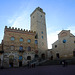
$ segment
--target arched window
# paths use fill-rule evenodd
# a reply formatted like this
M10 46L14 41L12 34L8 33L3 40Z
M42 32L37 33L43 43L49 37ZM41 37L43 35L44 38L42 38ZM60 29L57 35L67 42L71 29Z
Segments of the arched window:
M23 38L20 38L20 42L23 42Z
M45 54L41 54L41 58L44 59L45 59Z
M38 58L39 57L36 53L35 56L35 58Z
M31 51L31 47L29 45L27 50L30 51Z
M42 38L43 40L43 35Z
M55 48L57 48L57 45L55 45Z
M20 46L19 49L21 52L23 50L23 46Z
M31 56L27 56L27 60L31 60Z
M11 37L11 41L14 41L16 39L13 37Z
M11 46L11 50L14 50L15 48L12 44Z
M36 34L35 37L35 39L38 39L38 34Z
M43 34L43 30L41 33Z
M39 41L35 40L35 44L38 44L38 42Z
M19 60L22 60L22 56L19 56Z
M66 40L64 38L63 43L66 43Z
M32 42L31 41L31 39L28 39L28 43Z

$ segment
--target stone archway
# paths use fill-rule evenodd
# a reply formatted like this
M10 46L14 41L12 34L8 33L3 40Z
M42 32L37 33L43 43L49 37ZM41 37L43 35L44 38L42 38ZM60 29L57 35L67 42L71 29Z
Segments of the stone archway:
M23 56L22 58L22 56L19 56L19 67L23 66L22 65Z
M35 59L37 59L39 57L36 53L35 55Z
M45 54L43 54L45 53L41 54L41 58L44 59L45 59Z
M56 53L56 57L59 58L60 58L59 53Z
M10 67L13 67L14 56L12 55L10 55L9 58L9 63Z
M27 60L31 60L31 56L27 56Z

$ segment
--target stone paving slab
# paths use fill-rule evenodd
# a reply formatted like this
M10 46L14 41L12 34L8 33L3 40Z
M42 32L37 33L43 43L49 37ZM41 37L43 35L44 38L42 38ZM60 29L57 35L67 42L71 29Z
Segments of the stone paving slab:
M34 68L29 68L25 67L17 68L3 69L0 69L0 75L75 75L75 65L69 65L66 67L64 67L60 65L52 65L50 66L37 66Z

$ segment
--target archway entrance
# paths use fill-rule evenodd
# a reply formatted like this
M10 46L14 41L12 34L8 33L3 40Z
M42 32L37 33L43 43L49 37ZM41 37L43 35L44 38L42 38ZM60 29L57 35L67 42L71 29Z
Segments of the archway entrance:
M27 60L31 60L31 56L27 56Z
M38 59L39 57L36 53L35 55L35 59Z
M45 59L45 55L44 52L41 56L42 59Z
M11 55L9 57L9 63L10 67L13 67L13 61L14 57L15 56Z
M56 53L56 57L59 58L59 53Z
M73 57L75 57L75 51L73 51Z
M35 58L38 58L38 56L39 55L35 54Z
M19 56L19 67L23 66L22 65L22 56Z

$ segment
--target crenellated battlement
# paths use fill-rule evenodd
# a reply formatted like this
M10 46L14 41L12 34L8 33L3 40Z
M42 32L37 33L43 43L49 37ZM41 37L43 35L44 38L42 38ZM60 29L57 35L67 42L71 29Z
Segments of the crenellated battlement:
M36 33L36 31L28 30L18 28L10 27L5 26L5 31L17 32L22 33Z

